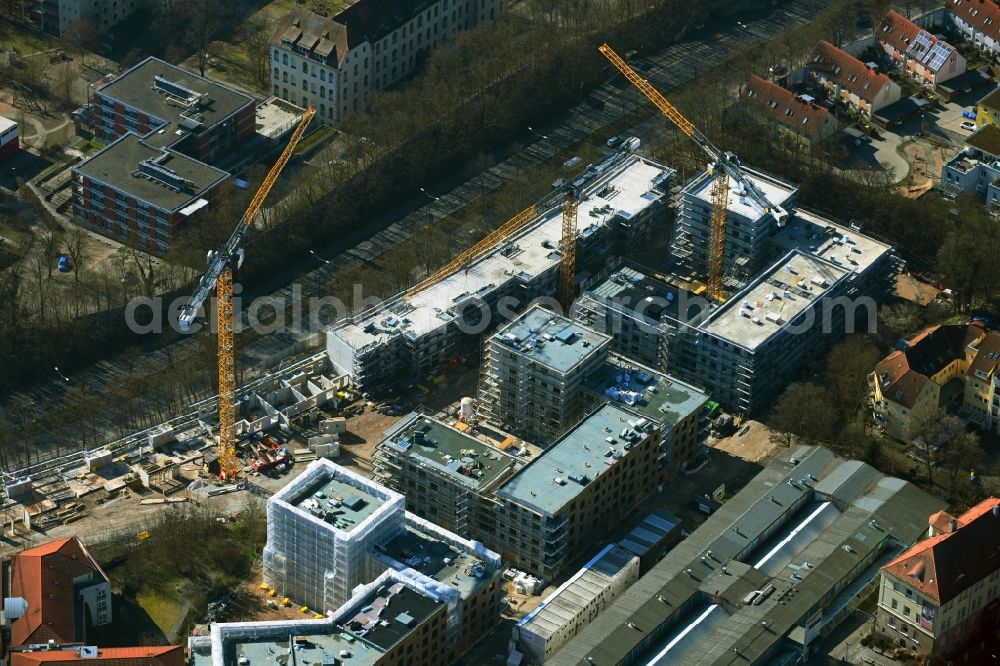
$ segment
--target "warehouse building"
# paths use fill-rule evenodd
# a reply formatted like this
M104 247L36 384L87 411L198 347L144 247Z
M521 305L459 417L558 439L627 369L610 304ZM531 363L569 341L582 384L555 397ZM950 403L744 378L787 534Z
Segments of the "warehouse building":
M615 544L610 544L603 549L580 570L548 596L532 611L519 621L512 631L512 647L523 656L526 663L541 664L599 614L620 594L639 579L640 568L638 556Z
M496 331L486 342L479 393L480 412L485 419L520 437L544 447L554 441L570 425L577 422L583 415L586 401L581 388L584 380L607 360L607 352L611 338L578 324L537 304L516 320Z
M408 510L452 532L471 538L495 531L496 516L482 500L525 465L523 461L509 452L517 440L512 437L490 439L495 432L492 428L479 430L473 422L458 422L453 426L433 417L413 412L385 432L385 439L379 443L374 454L374 479L406 496Z
M479 354L481 335L502 322L496 306L502 297L512 297L515 312L523 310L536 298L554 296L557 289L562 217L562 194L558 190L538 204L538 215L469 264L405 297L400 297L337 323L327 333L327 351L335 366L350 377L352 384L370 392L382 392L394 385L428 374L457 356ZM674 170L634 154L628 148L591 167L573 183L580 189L577 270L603 265L607 257L640 243L666 214L664 200L673 182Z
M550 659L547 663L561 665L647 663L721 666L738 662L753 665L790 663L808 655L809 649L836 627L878 584L879 570L923 535L928 515L945 504L904 481L885 476L863 462L842 460L826 449L801 446L775 460L671 552Z
M661 477L656 461L659 450L659 424L637 418L636 414L614 404L605 404L583 420L496 491L493 510L497 513L497 532L493 535L481 535L487 545L499 551L505 562L550 580L564 570L576 555L584 551L621 522L629 512L656 489Z

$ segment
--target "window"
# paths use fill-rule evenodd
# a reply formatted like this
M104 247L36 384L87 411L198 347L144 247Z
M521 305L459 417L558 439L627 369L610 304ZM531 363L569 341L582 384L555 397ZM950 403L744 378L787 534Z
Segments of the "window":
M273 53L273 59L274 61L278 61L279 59L279 54L277 50L274 50Z
M288 65L288 57L287 53L283 53L282 56L282 62L284 65Z
M276 81L279 77L279 71L277 67L275 67L273 71L273 77Z
M308 74L308 63L304 61L302 63L302 72Z
M325 81L326 77L325 70L321 69L320 68L319 77L321 81Z

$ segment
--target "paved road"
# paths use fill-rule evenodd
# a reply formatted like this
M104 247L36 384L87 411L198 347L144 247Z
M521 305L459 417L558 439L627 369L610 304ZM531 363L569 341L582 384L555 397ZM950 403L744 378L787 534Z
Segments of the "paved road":
M606 102L600 109L583 102L540 130L548 137L535 140L483 172L453 187L428 188L440 198L417 207L402 216L386 215L327 248L316 248L319 255L336 261L299 274L298 282L306 287L332 278L336 270L370 262L387 249L413 234L413 230L464 207L484 191L491 191L520 172L551 158L560 149L573 146L634 109L635 97L620 76L595 89L589 97ZM652 83L665 92L690 81L723 61L740 46L766 35L773 35L786 28L807 23L828 4L826 0L792 0L770 14L753 18L740 16L747 29L739 28L734 17L706 27L704 39L676 44L657 55L632 61ZM29 420L66 401L68 386L85 384L90 391L104 392L134 375L153 376L197 350L197 336L189 336L168 346L151 349L139 359L120 356L101 361L73 375L68 385L53 372L52 380L13 394L7 402L19 416ZM246 379L259 376L285 355L303 351L305 343L301 334L284 333L264 336L239 347L239 363ZM30 443L43 458L56 442L64 446L80 445L80 425L69 423ZM109 440L126 435L113 410L95 418L95 429ZM664 124L647 109L643 112L650 118L639 131L640 135ZM287 285L273 292L274 297L290 302L293 287Z

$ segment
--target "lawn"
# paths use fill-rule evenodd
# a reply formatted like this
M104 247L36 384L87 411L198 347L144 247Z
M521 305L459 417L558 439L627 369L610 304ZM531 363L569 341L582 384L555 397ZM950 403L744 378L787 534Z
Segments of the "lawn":
M3 20L0 24L0 44L4 50L16 49L21 56L26 56L37 52L54 48L58 48L59 44L55 38L42 34L22 25L15 25Z
M182 619L181 613L186 613L185 605L176 592L153 589L147 589L137 593L137 600L139 605L149 616L156 625L169 639L175 625Z

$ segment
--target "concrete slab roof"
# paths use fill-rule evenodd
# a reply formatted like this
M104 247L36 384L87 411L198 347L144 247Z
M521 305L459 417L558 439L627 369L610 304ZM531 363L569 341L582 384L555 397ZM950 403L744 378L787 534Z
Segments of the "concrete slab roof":
M670 427L702 409L709 398L708 394L673 377L636 363L624 357L612 355L604 364L588 376L583 386L593 393L607 397L614 402L621 403L641 416Z
M627 440L620 435L626 429L631 430L638 420L637 414L612 404L605 404L588 416L543 453L497 490L497 495L545 515L551 516L557 513L579 494L598 476L627 456L629 452L625 447Z
M427 596L419 591L390 578L375 589L360 597L356 596L346 605L337 611L337 618L346 631L356 638L361 638L384 651L388 651L418 626L445 606L443 601Z
M557 268L561 260L558 248L561 237L562 210L560 205L553 205L540 212L538 216L489 253L405 299L397 299L357 319L352 319L334 327L332 333L357 350L384 343L399 334L415 338L450 324L458 319L463 305L478 297L485 297L509 282L526 282ZM587 237L615 220L634 217L663 198L666 193L657 187L674 173L671 169L633 154L607 168L602 175L583 191L578 210L579 236Z
M612 301L621 309L657 322L676 321L682 323L697 322L702 312L707 310L708 303L706 299L697 297L690 291L668 281L667 277L653 271L632 265L618 267L611 275L589 287L586 292L597 298Z
M181 209L204 195L211 189L229 177L228 173L177 152L154 147L133 134L127 133L104 149L74 167L74 171L93 179L166 211L173 211ZM162 178L158 169L143 170L139 163L156 160L156 166L169 170Z
M828 260L852 271L859 272L864 270L892 249L888 244L866 235L860 229L849 227L802 209L797 209L786 225L773 236L771 241L781 254L794 249Z
M798 188L788 183L743 165L742 169L747 178L758 187L772 204L785 207L787 202L796 194ZM727 206L730 213L751 220L757 220L765 214L754 200L740 191L740 185L734 180L729 178ZM710 174L706 171L689 182L683 189L683 193L692 195L710 205L712 204L712 191L717 175Z
M378 547L377 551L403 565L437 581L444 583L458 590L462 598L469 598L485 585L489 585L496 572L491 563L477 557L476 554L459 548L442 540L412 524L407 524L406 529L388 542Z
M753 350L780 331L796 324L796 319L832 290L834 285L847 277L850 272L843 267L797 250L792 250L711 314L699 328L728 342Z
M499 329L490 337L492 342L506 345L517 352L529 355L534 362L552 369L561 375L570 372L588 359L593 357L609 344L612 338L544 308L539 305L535 305L510 324Z

